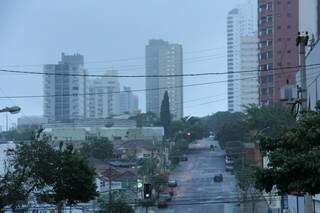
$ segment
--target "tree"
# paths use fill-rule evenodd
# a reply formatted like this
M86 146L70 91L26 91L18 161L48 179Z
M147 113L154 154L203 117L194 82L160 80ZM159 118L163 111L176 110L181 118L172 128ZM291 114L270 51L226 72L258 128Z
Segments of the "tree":
M248 133L247 123L243 121L238 121L236 120L232 121L232 120L227 123L226 123L222 126L220 128L216 133L216 139L219 140L221 146L225 148L225 144L229 141L245 141L246 138Z
M160 119L161 123L164 128L165 137L168 137L169 135L169 129L171 121L171 116L170 112L169 99L168 93L169 92L165 91L163 99L161 105L160 115Z
M216 133L224 126L227 124L232 123L233 123L236 121L242 121L244 120L246 116L244 113L238 112L232 113L228 111L224 112L218 112L210 116L209 116L202 118L202 121L207 128L208 131L212 131Z
M147 158L149 159L144 159L143 163L142 164L138 169L138 174L142 176L147 176L154 175L156 173L157 169L157 160L154 158Z
M94 179L95 175L94 170L90 168L85 160L78 153L74 151L72 146L68 145L64 150L61 145L59 150L53 149L48 143L41 141L33 141L30 143L25 143L18 145L15 149L8 152L10 170L9 168L0 184L1 196L5 191L5 196L11 199L4 199L2 206L9 206L14 209L26 203L30 193L34 193L39 202L44 202L54 204L58 206L58 210L60 213L64 202L68 205L73 205L79 202L87 202L97 196L96 187ZM15 187L17 190L10 190Z
M269 159L268 168L258 169L255 175L257 188L270 192L275 186L279 194L289 194L302 195L309 194L313 195L320 192L320 164L319 160L320 156L320 113L307 113L302 119L298 121L295 127L284 131L280 134L276 136L263 136L261 139L261 149L268 155Z
M88 142L82 144L82 146L80 149L80 153L87 158L93 158L101 160L105 160L109 159L113 157L113 144L106 138L96 138Z
M75 205L80 202L87 202L93 199L98 195L96 191L95 176L94 169L90 168L87 163L81 155L74 151L72 145L68 145L64 150L58 150L58 161L54 162L56 167L55 174L53 178L55 179L54 183L51 185L52 189L40 194L39 198L43 201L54 204L58 206L58 210L60 210L64 202L69 206Z
M98 203L100 210L99 212L104 213L134 213L134 209L128 204L129 199L128 198L125 194L119 191L114 191L116 192L112 192L112 200L111 207L108 202L108 198L105 196L103 196L98 199Z
M170 137L175 141L183 139L190 141L194 141L194 140L203 138L206 134L205 134L207 130L206 129L203 123L200 118L191 116L192 117L185 117L180 120L172 122L169 129Z
M248 128L250 129L254 129L259 130L268 129L267 133L271 135L277 135L281 133L284 128L290 127L294 127L294 126L296 122L295 118L290 111L286 108L280 105L274 105L262 106L250 105L250 106L246 108L246 121L248 124Z
M164 190L167 186L168 182L168 178L169 178L167 173L160 173L162 174L158 174L154 176L152 180L154 188L157 193L159 193Z
M234 165L235 175L238 181L237 181L241 194L241 198L244 200L243 205L247 205L251 204L251 212L254 213L257 200L259 199L260 193L255 187L255 183L254 174L256 166L256 163L248 159L242 153L242 156L239 156L235 161Z

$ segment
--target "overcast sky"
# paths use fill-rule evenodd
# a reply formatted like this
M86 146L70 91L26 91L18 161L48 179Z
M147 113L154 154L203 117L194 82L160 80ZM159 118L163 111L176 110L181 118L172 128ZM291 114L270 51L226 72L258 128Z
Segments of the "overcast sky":
M226 18L228 11L246 0L229 0L225 1L209 0L29 0L25 1L17 0L0 0L0 68L34 71L42 71L42 64L57 63L60 59L61 52L68 54L79 53L85 55L86 68L92 73L101 73L111 68L118 69L120 74L144 74L144 50L148 40L153 38L166 40L172 43L182 44L184 49L184 73L219 72L226 72ZM226 83L184 88L185 114L190 115L200 116L227 109ZM42 76L0 73L0 96L29 95L42 95ZM0 107L11 105L19 105L24 110L18 115L42 115L42 98L36 99L1 99ZM210 77L185 78L183 83L187 84L226 80L226 76L214 76ZM120 79L121 87L130 85L132 89L145 89L145 79ZM138 93L140 100L140 108L145 111L145 93ZM0 124L4 124L5 116L0 115ZM10 122L15 122L15 117L10 115ZM125 60L129 58L137 58L134 60ZM102 63L92 63L98 61Z

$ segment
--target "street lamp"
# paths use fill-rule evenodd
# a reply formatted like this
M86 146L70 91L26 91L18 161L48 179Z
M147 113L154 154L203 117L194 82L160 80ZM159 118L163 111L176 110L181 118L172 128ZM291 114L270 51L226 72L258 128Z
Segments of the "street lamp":
M1 113L5 112L6 114L6 131L8 131L8 112L11 114L16 114L20 112L21 110L22 109L18 106L13 106L11 107L6 107L2 109L0 109L0 113Z
M0 113L7 112L11 113L12 114L16 114L20 112L21 108L17 106L14 106L10 107L6 107L2 109L0 109Z

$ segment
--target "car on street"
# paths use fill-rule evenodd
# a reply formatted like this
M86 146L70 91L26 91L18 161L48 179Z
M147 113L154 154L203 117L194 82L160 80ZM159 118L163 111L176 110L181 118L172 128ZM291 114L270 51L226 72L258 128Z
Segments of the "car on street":
M175 179L170 179L168 182L168 186L171 187L177 187L178 185L177 180Z
M223 175L221 174L217 174L219 175L215 175L213 180L215 181L213 182L222 182L223 180Z
M168 184L169 187L177 187L178 185L177 180L175 179L169 179Z

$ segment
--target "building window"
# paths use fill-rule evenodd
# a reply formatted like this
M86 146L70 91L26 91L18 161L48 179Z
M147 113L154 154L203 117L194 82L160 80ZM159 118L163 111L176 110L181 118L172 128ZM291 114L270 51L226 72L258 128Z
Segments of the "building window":
M261 6L260 4L259 11L260 12L262 12L266 10L267 9L267 5L266 4L262 4Z
M267 64L267 68L268 70L272 70L273 69L273 65L274 64L271 63Z
M266 95L267 93L267 89L263 88L261 91L262 95Z
M268 91L269 96L273 96L273 88L269 88Z
M268 2L266 6L266 7L268 11L272 11L273 7L272 6L272 2Z
M265 64L261 65L260 66L260 71L266 71L267 69L267 65Z

